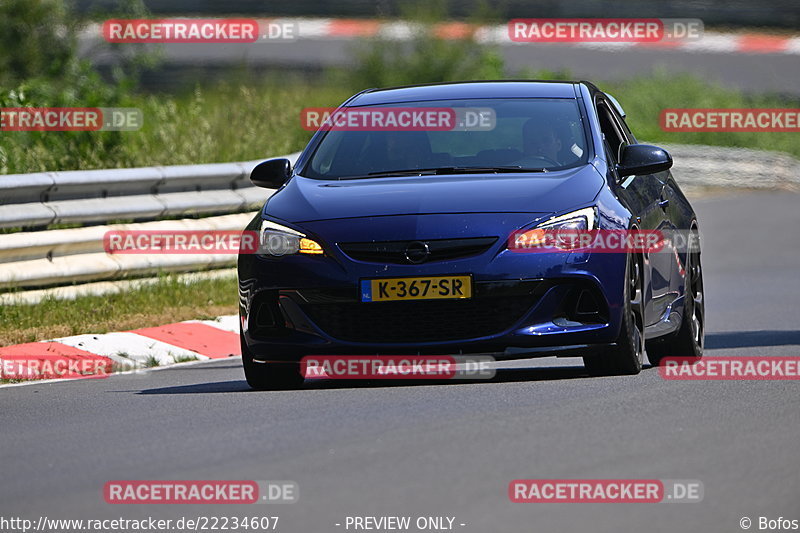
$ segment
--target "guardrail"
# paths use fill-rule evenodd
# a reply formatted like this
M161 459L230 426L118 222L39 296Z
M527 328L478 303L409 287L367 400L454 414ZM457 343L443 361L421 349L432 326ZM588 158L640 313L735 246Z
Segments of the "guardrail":
M257 161L249 162L133 169L43 173L0 176L0 227L37 226L58 223L93 223L119 219L152 219L194 214L229 213L259 206L272 191L252 187L248 174ZM0 289L22 289L144 276L164 271L197 271L234 265L236 256L209 254L108 255L103 250L103 236L109 230L157 230L161 229L222 230L241 230L254 214L247 212L195 219L169 220L11 233L0 236ZM665 146L674 156L674 176L685 190L708 187L725 187L771 189L797 189L800 182L800 162L789 155L752 150L691 145ZM287 156L294 162L299 153Z
M198 231L241 231L253 216L252 212L197 219L169 220L132 224L121 224L94 226L81 228L15 233L2 236L0 247L0 288L26 288L153 275L163 272L186 272L233 266L237 256L229 254L109 254L105 252L103 238L107 231L159 231L189 230Z
M192 214L230 213L254 207L263 202L269 194L266 190L252 186L248 176L259 160L246 162L79 171L49 172L0 176L0 228L46 226L51 224L100 222L125 219L154 219ZM286 156L294 162L299 153Z

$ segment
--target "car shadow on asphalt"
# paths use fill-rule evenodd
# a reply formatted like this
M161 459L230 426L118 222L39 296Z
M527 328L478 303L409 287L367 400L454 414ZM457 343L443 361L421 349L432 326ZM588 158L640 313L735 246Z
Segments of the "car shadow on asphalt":
M750 347L762 347L792 345L800 345L800 330L759 330L757 331L741 331L714 333L707 333L705 337L705 349L726 349Z
M244 379L241 380L213 382L174 386L145 389L136 392L135 394L146 395L198 394L228 393L245 392L251 392L250 388Z
M357 389L409 387L440 385L456 386L460 385L547 381L579 379L589 379L590 377L582 365L569 366L499 369L492 379L426 379L372 380L307 379L301 388L284 391L273 391L261 392L272 394L313 390ZM758 330L745 331L706 333L705 346L707 350L794 345L800 345L800 331L786 330ZM244 380L235 380L174 386L140 390L136 394L149 395L234 393L241 392L257 393L260 391L252 391ZM643 370L654 369L646 365ZM202 371L200 366L195 370Z
M442 385L450 386L483 384L487 385L507 383L536 382L579 379L604 379L591 377L582 365L571 366L499 369L492 379L391 379L369 380L319 379L306 379L302 387L289 390L267 391L252 391L244 380L202 383L140 390L138 394L149 395L193 394L236 393L247 392L257 394L276 394L317 390L360 389L411 387ZM647 371L653 367L645 365L643 370Z

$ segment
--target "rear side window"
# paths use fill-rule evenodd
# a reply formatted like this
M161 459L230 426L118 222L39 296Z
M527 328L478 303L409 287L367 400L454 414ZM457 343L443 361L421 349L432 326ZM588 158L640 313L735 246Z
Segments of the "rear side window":
M601 130L604 136L607 149L609 152L609 157L613 158L613 163L618 163L622 148L629 143L628 142L621 128L613 117L611 112L606 105L601 102L597 106L598 116L600 124Z

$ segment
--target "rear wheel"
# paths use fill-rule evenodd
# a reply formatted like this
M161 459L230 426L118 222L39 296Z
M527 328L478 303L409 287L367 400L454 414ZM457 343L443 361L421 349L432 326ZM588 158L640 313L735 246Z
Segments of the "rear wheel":
M644 313L642 264L638 256L629 253L626 265L624 297L624 305L621 330L615 345L603 354L583 358L586 370L593 375L632 375L641 372L644 355Z
M246 344L243 337L240 333L243 368L248 385L255 390L286 390L299 388L305 380L300 373L299 365L295 363L266 363L256 362Z
M648 342L647 347L648 359L653 366L658 366L665 357L688 357L698 360L702 358L704 342L704 326L705 322L704 305L703 277L699 251L689 254L686 269L683 319L679 331L675 334Z

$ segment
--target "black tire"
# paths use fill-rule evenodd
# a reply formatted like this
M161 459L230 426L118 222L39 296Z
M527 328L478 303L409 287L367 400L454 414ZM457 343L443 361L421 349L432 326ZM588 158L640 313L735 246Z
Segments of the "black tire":
M265 363L255 362L240 332L242 359L245 377L248 384L254 390L287 390L296 389L302 386L304 379L300 373L299 363Z
M699 251L689 253L685 277L685 303L681 327L677 333L647 342L647 355L652 366L659 366L665 357L685 357L700 360L703 355L705 328L703 277Z
M641 372L644 356L644 314L642 270L642 263L638 255L629 254L626 263L625 278L623 319L620 333L614 346L602 354L583 358L586 370L592 375L598 376L617 375L634 375Z

